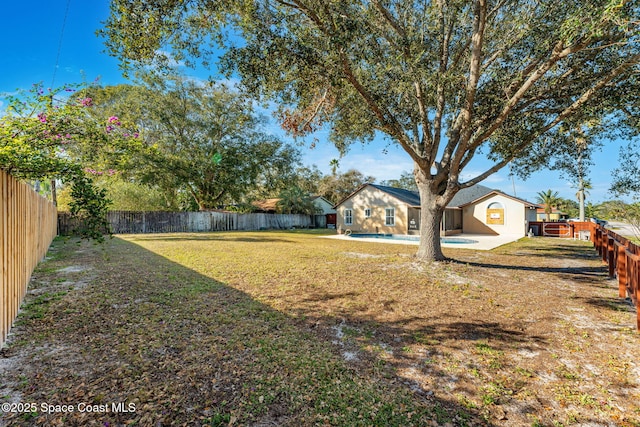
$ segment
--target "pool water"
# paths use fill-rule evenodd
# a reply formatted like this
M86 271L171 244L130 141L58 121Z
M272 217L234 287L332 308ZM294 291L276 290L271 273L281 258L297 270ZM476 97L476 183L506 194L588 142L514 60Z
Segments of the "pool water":
M412 241L416 241L416 242L420 240L419 236L404 235L390 234L376 234L356 233L352 233L349 237L358 238L372 238L388 240ZM457 237L441 237L441 243L452 244L471 244L478 243L478 241L470 239Z

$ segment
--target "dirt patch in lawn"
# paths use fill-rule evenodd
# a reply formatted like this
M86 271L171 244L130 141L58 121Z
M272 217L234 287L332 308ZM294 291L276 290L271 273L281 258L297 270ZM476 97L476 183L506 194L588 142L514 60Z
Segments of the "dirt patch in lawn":
M132 236L114 239L103 245L56 241L52 255L36 271L21 314L0 359L1 402L15 404L1 417L0 425L251 425L544 426L640 426L640 336L634 329L635 311L628 301L617 299L617 288L589 243L551 239L527 239L487 252L451 249L444 252L456 261L434 264L418 263L413 257L415 247L322 239L305 232L266 232ZM20 403L36 403L36 411L21 411Z

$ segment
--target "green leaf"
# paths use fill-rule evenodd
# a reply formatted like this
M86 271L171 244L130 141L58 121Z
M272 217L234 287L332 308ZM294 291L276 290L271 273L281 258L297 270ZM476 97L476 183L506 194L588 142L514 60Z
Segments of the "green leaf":
M218 152L216 152L212 157L212 163L216 165L220 164L220 163L222 159L222 155Z

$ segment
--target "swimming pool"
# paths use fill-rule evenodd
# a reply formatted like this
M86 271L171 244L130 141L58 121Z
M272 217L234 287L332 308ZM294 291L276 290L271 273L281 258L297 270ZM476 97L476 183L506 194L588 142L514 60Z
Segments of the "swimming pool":
M412 241L418 242L421 238L418 236L407 235L389 234L377 234L355 233L348 235L353 238L371 238L389 240ZM478 241L471 239L456 237L441 237L441 243L450 244L471 244L478 243Z

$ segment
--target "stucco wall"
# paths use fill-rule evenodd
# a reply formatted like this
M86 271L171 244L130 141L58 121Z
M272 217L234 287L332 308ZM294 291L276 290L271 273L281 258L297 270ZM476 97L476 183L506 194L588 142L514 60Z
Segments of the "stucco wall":
M492 234L504 235L508 234L524 236L526 234L527 208L520 202L501 195L494 195L471 205L463 207L463 233ZM489 205L496 202L500 203L503 208L503 224L487 224L487 216Z
M322 210L321 214L325 215L328 214L335 213L337 212L333 209L333 205L323 199L319 198L314 200L314 205L320 209Z
M407 206L388 194L368 185L359 192L348 200L342 203L337 209L337 227L343 231L348 229L353 232L374 233L407 234ZM395 226L385 226L385 208L395 208ZM344 224L344 211L347 209L352 209L353 215L353 223L349 225ZM371 209L371 217L365 219L365 209Z
M558 221L562 218L560 213L551 213L547 219L547 213L541 212L543 213L537 213L537 219L533 220L535 221Z

